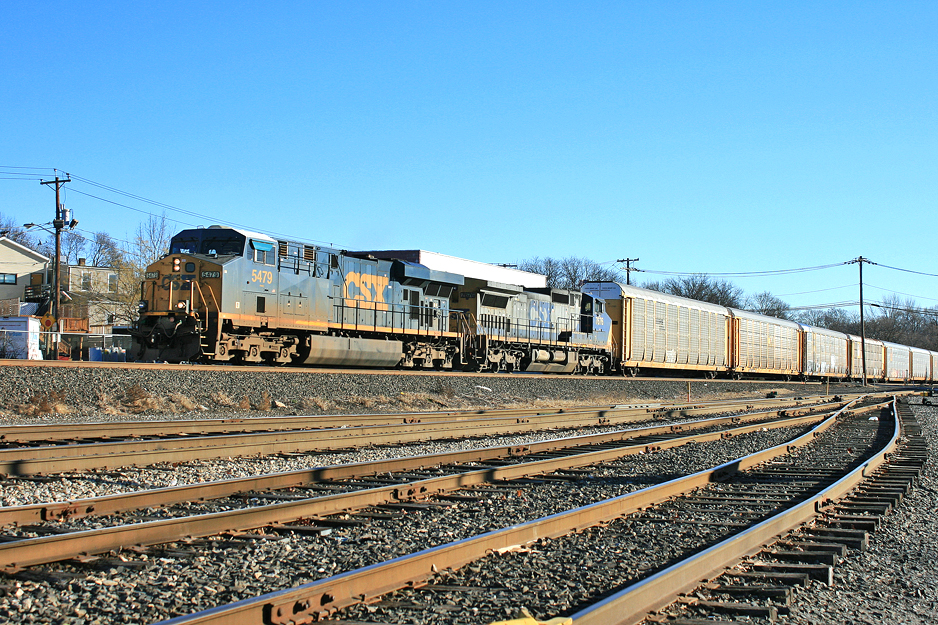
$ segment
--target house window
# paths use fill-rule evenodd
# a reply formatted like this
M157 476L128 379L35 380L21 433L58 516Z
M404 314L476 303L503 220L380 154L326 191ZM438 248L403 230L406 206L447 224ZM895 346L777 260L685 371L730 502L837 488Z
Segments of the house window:
M14 273L0 273L0 284L11 284L15 285L17 282L17 275Z
M108 276L108 290L111 294L117 292L118 288L118 275L114 273L110 273Z
M92 287L92 276L91 272L82 272L81 277L81 290L86 291L90 291Z

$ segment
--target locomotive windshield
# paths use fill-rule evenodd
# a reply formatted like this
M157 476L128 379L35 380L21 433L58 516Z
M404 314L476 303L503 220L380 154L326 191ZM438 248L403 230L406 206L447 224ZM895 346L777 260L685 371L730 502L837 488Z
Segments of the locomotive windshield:
M176 254L180 253L214 255L240 255L244 252L245 236L235 231L226 229L196 229L194 230L184 230L173 237L170 246L170 254Z

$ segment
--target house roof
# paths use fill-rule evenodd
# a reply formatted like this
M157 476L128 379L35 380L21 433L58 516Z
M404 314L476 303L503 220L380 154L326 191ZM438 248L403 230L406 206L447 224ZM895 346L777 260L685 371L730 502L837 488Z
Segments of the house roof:
M0 245L4 245L20 253L33 259L38 262L49 262L51 259L15 241L6 237L2 237L0 240Z

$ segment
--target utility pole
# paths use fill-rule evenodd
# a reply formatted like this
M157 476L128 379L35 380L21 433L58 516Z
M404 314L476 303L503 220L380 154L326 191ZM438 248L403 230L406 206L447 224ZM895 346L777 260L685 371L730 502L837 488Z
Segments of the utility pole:
M41 184L47 185L54 184L55 188L56 216L52 223L55 230L55 252L53 281L54 285L53 314L55 321L54 327L57 333L61 328L59 319L61 295L61 232L65 226L67 214L62 204L60 190L64 184L70 182L70 178L61 179L56 175L56 179L49 181L40 181ZM54 357L58 359L58 344L54 341Z
M862 382L864 387L867 386L867 374L866 353L865 330L864 304L863 291L863 275L862 270L863 264L871 261L861 256L850 262L859 264L859 299L860 311L861 333L862 370Z
M630 285L630 275L633 270L630 263L637 262L641 259L637 258L631 259L627 258L625 259L620 259L615 262L622 263L626 263L627 285ZM639 271L636 268L635 271Z

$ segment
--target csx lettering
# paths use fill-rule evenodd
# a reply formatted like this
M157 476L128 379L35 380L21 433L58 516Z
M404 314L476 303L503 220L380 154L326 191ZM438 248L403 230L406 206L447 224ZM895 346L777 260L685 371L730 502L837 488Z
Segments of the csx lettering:
M251 276L252 282L258 282L262 284L273 284L273 274L271 271L259 270L252 270Z
M163 290L170 290L170 288L177 290L182 289L182 282L179 277L181 276L165 275L162 279L160 287Z
M346 284L347 298L362 301L385 302L385 290L388 286L389 282L389 278L385 275L363 274L356 272L349 272L346 276Z

